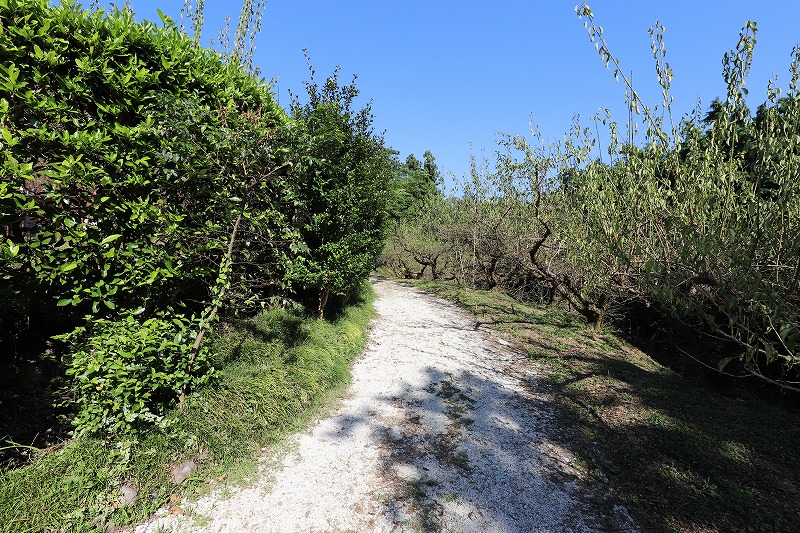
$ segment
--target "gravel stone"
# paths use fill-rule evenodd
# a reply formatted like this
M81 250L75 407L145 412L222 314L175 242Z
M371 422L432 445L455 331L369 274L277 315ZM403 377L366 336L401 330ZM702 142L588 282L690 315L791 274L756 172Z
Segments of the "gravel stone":
M173 484L180 484L187 480L197 469L197 464L191 460L186 460L172 469L170 478Z

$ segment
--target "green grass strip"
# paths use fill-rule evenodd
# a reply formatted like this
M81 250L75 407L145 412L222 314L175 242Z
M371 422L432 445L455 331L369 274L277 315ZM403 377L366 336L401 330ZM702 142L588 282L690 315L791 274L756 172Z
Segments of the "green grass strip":
M277 442L290 431L303 427L311 416L341 392L349 378L349 364L364 349L375 296L371 288L365 288L357 302L332 322L316 320L278 309L264 312L255 319L227 326L214 341L216 364L221 369L219 379L191 397L183 412L172 412L158 427L134 440L124 442L94 438L73 440L52 451L44 452L28 466L0 473L0 532L67 532L96 531L141 520L168 501L173 493L187 493L233 471L254 473L255 457L261 448ZM171 467L189 458L198 464L197 472L182 486L175 486L169 479ZM117 508L122 483L135 487L139 494L134 506Z

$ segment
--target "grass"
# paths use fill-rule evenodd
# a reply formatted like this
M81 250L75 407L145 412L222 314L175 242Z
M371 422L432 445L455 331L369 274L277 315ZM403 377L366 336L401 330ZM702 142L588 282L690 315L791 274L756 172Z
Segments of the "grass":
M349 377L349 362L363 350L375 293L366 288L361 300L347 309L333 322L315 320L280 310L267 311L253 320L228 325L213 342L217 367L222 369L216 382L192 395L183 411L174 411L164 419L162 426L129 441L82 438L68 441L52 450L42 452L28 466L0 472L0 532L75 532L105 530L142 520L168 501L202 491L223 479L241 482L254 473L257 455L263 447L276 445L288 432L303 427L314 414L341 392ZM186 482L177 487L169 480L171 467L191 458L199 468ZM134 506L117 508L122 484L132 485L139 492Z
M451 284L413 281L413 285L449 299L476 316L477 321L509 334L541 372L540 384L550 390L557 405L560 433L553 436L577 455L599 505L624 504L645 531L696 531L767 532L800 531L800 508L796 496L800 491L800 469L796 468L800 450L800 419L790 402L767 401L743 388L727 392L714 389L702 380L678 374L609 332L593 333L576 320L557 309L523 304L499 292L476 291Z

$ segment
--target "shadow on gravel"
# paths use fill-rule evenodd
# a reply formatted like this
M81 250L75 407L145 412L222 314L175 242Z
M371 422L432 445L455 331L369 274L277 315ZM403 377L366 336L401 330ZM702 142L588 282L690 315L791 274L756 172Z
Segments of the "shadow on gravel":
M343 418L338 432L328 438L347 439L360 425L368 425L380 442L383 460L380 466L385 482L379 498L383 503L385 512L401 530L445 531L623 531L631 529L630 522L611 508L598 505L599 499L576 485L580 471L550 426L551 408L541 399L509 389L501 383L466 372L451 374L427 368L424 387L406 385L400 394L384 396L378 399L381 409Z
M400 523L412 507L417 517L408 521L408 525L427 531L453 530L532 531L622 531L631 529L631 522L599 504L602 500L589 492L586 481L578 481L581 474L567 443L560 441L551 424L551 408L543 398L512 391L495 381L466 372L454 376L429 369L424 394L417 390L386 399L400 409L404 418L397 424L377 429L389 451L382 465L384 476L401 489L396 500L387 501L387 511Z
M606 514L617 503L624 505L636 518L643 531L775 531L800 531L800 513L795 496L800 490L800 470L796 465L800 449L800 426L797 422L797 400L785 393L766 396L757 391L709 380L702 373L695 379L677 374L655 362L671 363L694 351L692 342L686 347L684 340L653 336L653 331L631 329L628 339L589 332L573 325L554 309L522 304L500 294L468 290L443 284L425 287L456 302L474 315L471 319L493 324L514 339L538 370L536 389L549 392L560 434L548 436L581 457L581 470L592 478L597 502Z

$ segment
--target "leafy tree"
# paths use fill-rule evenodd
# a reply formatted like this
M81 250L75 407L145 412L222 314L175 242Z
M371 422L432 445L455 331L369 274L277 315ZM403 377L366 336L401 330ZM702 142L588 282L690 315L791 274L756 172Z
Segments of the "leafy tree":
M737 360L734 372L798 392L798 347L800 343L800 176L800 96L800 50L794 50L788 94L783 97L771 83L768 100L753 117L745 104L744 84L755 43L756 24L746 23L736 47L725 55L723 74L729 91L725 99L716 101L706 115L699 109L676 125L671 115L670 85L673 73L666 62L661 26L651 28L652 48L664 99L657 107L646 106L610 50L587 5L577 8L601 57L627 87L628 102L643 124L642 142L620 142L620 127L607 116L601 119L609 129L608 162L593 159L598 144L586 128L576 124L562 143L537 147L518 137L502 138L493 169L473 167L461 198L456 199L458 217L447 220L440 214L435 234L450 236L442 242L461 281L483 288L524 289L522 296L553 298L579 313L597 329L611 312L627 313L633 303L654 307L714 338L726 341L732 352L718 363L720 369ZM424 230L427 219L395 234L385 256L401 273L414 259L423 266L441 250L431 232ZM637 131L637 124L628 124L629 134Z
M416 205L413 217L399 220L391 227L389 236L380 261L397 276L405 278L423 278L429 273L433 280L456 277L453 269L459 249L457 245L459 237L457 217L459 205L452 199L447 199L440 195L430 195L422 202Z
M423 163L418 160L414 154L409 154L405 161L405 167L410 171L416 171L423 170Z
M427 175L429 182L433 184L437 184L441 177L434 156L430 150L426 150L424 153L424 158L423 169Z
M439 193L437 185L440 178L433 154L429 151L425 151L425 164L420 162L412 153L408 156L405 163L394 162L393 178L390 187L390 194L388 210L390 219L396 222L413 218L418 216L430 197ZM396 156L396 151L391 154Z
M752 61L757 25L748 21L741 33L736 47L725 55L723 73L728 90L724 101L714 104L706 122L698 111L670 131L646 105L641 107L648 134L643 149L627 154L619 169L621 180L615 202L586 202L584 207L598 214L613 213L606 234L595 234L594 243L620 259L628 284L641 297L705 333L737 345L739 350L718 363L720 368L737 359L743 375L765 380L784 388L800 391L797 385L797 349L800 339L800 303L795 275L800 267L798 163L798 93L800 78L800 50L794 50L787 96L779 99L779 90L770 83L768 101L753 120L746 105L744 83ZM602 37L602 30L593 24L591 11L585 6L578 13L587 19L587 28L605 62L612 62L631 94L636 94ZM671 71L658 69L668 110ZM659 33L655 32L653 47L657 65L662 64L664 54ZM603 175L597 172L590 180L601 182Z
M384 147L382 138L373 132L370 106L355 110L355 100L359 92L354 84L339 85L338 68L321 87L316 84L312 69L310 81L306 83L308 101L303 103L295 97L290 107L291 119L283 132L284 140L292 166L288 182L288 198L293 204L293 223L299 230L303 243L295 247L296 255L289 268L289 277L296 294L304 300L314 302L318 317L323 318L330 294L341 296L346 301L352 291L371 271L381 248L391 174L391 152Z

